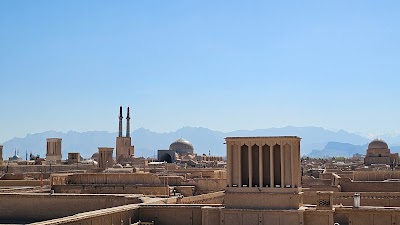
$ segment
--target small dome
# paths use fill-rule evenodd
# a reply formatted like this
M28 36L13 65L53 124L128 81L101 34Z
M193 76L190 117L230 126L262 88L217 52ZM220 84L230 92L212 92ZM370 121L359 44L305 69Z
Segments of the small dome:
M193 153L194 149L193 145L188 141L182 138L181 138L177 140L170 145L169 150L173 150L177 152L178 153Z
M384 141L381 139L376 139L372 141L371 141L368 146L368 149L388 149L388 144Z

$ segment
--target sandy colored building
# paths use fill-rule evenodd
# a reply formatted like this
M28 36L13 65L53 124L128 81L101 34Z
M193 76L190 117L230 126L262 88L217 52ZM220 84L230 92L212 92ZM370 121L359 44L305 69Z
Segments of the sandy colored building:
M365 165L380 164L393 165L397 165L399 160L399 157L398 153L391 153L387 143L384 141L380 139L376 139L369 143L365 158Z
M70 164L79 163L81 161L81 157L79 152L71 152L69 153L68 154L68 158L67 163Z
M163 198L152 198L139 195L107 194L86 194L97 192L91 186L96 185L106 191L115 191L116 187L103 185L110 183L122 190L126 188L151 190L151 187L159 187L151 191L160 191L168 177L159 177L148 173L126 174L89 173L73 174L60 174L51 178L53 184L57 184L59 189L75 186L76 190L70 190L69 194L55 193L50 195L41 193L17 194L0 193L0 208L7 219L0 222L7 222L22 218L21 223L37 221L36 225L59 224L81 224L106 225L119 224L128 225L146 222L165 225L187 224L202 225L329 225L336 223L343 225L400 225L400 193L366 192L315 191L302 187L300 176L300 138L295 136L280 136L278 137L226 137L228 167L227 172L228 181L224 192L216 192L193 196L170 196ZM374 176L361 172L355 175L356 182L366 180L369 182L388 178L397 179L398 174L394 171L381 174L378 170ZM339 185L340 180L350 175L344 171L341 177L334 172L321 174L320 179L323 180L330 176L332 186ZM179 179L170 182L178 183ZM206 168L201 171L206 174Z
M98 159L99 160L98 163L99 168L103 169L110 168L114 165L113 160L112 155L113 157L113 152L114 148L103 147L99 147L98 150L99 150Z
M46 157L46 161L51 164L60 163L62 158L62 139L60 138L47 138Z
M125 138L123 135L122 122L123 117L122 114L122 107L120 107L119 124L119 133L117 138L116 139L116 159L117 163L122 164L130 163L134 157L134 147L132 144L132 140L130 136L130 119L129 106L127 109L127 121L126 134Z
M158 150L158 161L170 163L174 163L184 158L188 158L192 160L195 160L196 156L196 154L194 154L194 148L191 142L183 138L179 138L179 139L170 144L169 149L167 150Z

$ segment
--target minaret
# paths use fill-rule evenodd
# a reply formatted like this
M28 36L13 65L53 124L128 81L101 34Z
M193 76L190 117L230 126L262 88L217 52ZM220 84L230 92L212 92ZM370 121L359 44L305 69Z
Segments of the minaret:
M126 137L130 137L130 119L129 110L129 106L127 109L127 118L126 116L127 122L126 133Z
M119 121L119 136L117 137L122 137L122 118L123 120L122 111L122 106L120 106L120 110Z

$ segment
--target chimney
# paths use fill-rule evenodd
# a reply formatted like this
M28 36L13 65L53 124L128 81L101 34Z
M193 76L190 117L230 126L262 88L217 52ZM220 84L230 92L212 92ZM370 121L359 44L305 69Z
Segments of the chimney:
M360 206L360 193L355 193L354 196L354 208L359 208Z

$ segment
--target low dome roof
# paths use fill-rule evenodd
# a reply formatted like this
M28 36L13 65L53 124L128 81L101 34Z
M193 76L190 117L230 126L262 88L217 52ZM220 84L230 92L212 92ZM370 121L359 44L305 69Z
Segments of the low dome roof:
M179 139L175 141L170 145L169 150L179 151L182 150L189 150L193 151L194 149L193 145L188 141L182 138Z
M369 143L368 148L369 149L388 149L388 145L384 140L380 139L375 139Z

